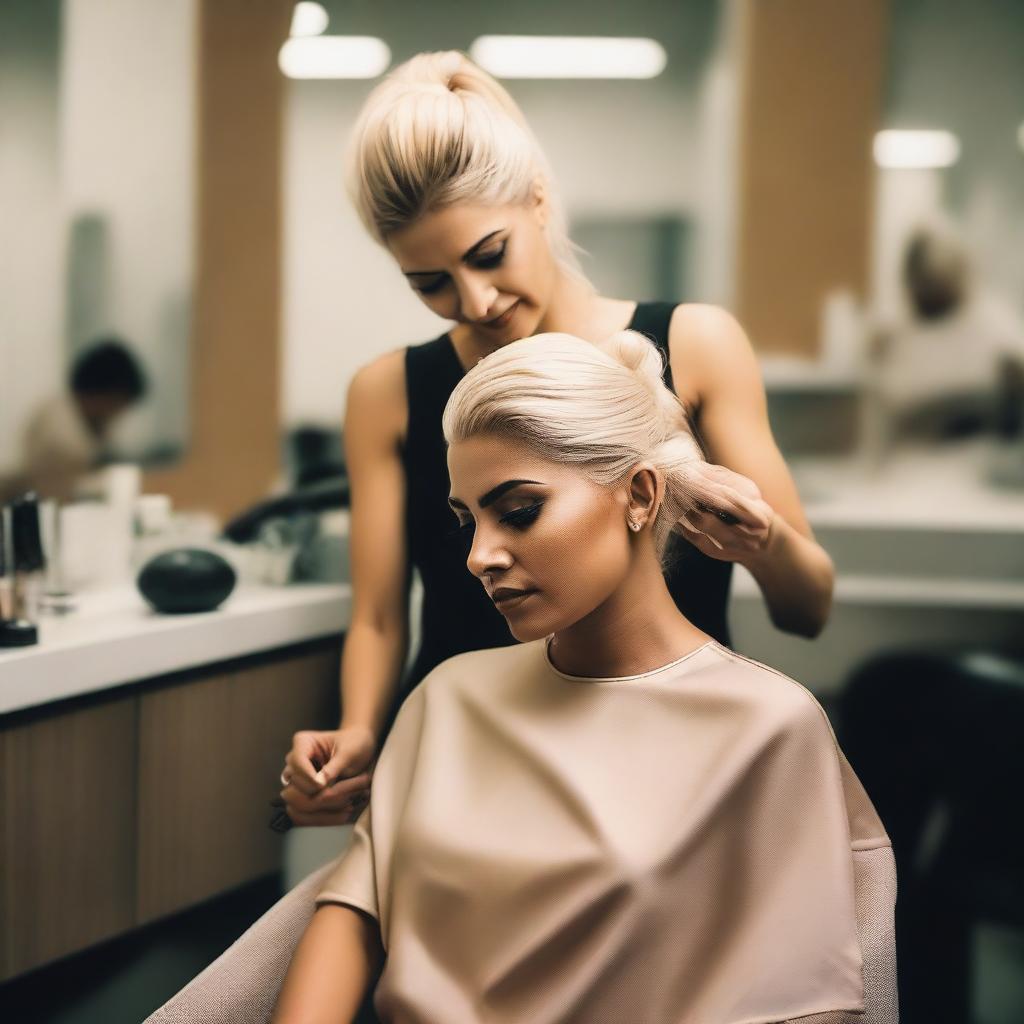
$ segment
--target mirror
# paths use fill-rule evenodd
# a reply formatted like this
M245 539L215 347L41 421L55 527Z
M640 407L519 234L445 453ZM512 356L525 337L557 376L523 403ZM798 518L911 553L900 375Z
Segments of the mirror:
M195 3L122 0L6 0L0 6L0 211L5 237L0 273L0 474L17 466L23 455L23 433L49 403L71 399L67 381L71 367L98 339L117 337L136 358L148 383L147 395L109 425L108 454L149 464L178 457L188 440L188 343L192 301L195 137Z

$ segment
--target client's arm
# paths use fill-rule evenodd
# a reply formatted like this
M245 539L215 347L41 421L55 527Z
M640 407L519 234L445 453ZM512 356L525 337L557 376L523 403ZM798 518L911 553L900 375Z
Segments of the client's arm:
M376 980L384 959L377 922L370 916L345 905L327 904L318 908L297 948L284 981L272 1019L273 1024L351 1024L370 984Z

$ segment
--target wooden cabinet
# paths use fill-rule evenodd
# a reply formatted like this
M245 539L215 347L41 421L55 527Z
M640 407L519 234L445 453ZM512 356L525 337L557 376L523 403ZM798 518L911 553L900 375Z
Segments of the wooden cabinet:
M136 766L135 700L123 699L84 706L73 711L20 722L0 731L0 760L2 803L0 810L0 921L2 925L0 977L9 977L73 950L83 948L130 928L134 920L134 878Z
M122 688L117 693L0 718L0 931L0 980L184 908L279 869L282 839L268 828L285 752L296 729L333 727L338 717L339 642L337 638Z
M331 696L338 686L338 664L330 652L317 652L159 689L139 697L138 920L143 923L278 869L282 839L266 826L272 812L268 802L279 794L283 759L296 729L332 724Z

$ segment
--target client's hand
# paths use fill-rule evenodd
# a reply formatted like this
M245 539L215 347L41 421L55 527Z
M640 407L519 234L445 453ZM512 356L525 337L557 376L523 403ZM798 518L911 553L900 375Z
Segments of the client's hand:
M775 513L763 499L756 482L721 465L703 464L698 469L706 498L700 509L681 519L677 531L704 553L719 560L741 562L758 555L766 549L770 540Z
M281 779L285 787L281 793L288 815L294 824L301 826L347 824L356 819L368 800L376 746L372 733L366 728L350 726L327 732L302 731L294 734L292 749L287 753Z

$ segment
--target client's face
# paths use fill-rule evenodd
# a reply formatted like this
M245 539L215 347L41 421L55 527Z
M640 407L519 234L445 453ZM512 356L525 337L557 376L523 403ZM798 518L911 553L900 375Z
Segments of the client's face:
M589 615L611 596L628 573L630 554L626 521L627 495L598 485L571 466L546 461L523 446L504 438L484 435L452 444L447 455L451 485L450 504L459 521L458 531L470 571L479 578L517 639L525 642L565 629Z

